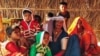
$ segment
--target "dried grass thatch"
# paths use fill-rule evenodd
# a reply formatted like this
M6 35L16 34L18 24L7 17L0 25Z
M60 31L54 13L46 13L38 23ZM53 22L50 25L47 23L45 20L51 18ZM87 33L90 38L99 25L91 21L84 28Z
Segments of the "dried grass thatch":
M100 22L99 24L100 20L100 0L0 0L0 11L4 18L22 18L22 14L21 16L22 12L21 14L23 8L27 7L32 9L34 12L34 14L38 14L41 15L42 19L44 19L45 14L48 12L52 12L56 14L59 10L58 11L59 7L59 2L64 1L68 2L68 9L71 15L70 21L69 24L70 26L70 23L74 20L72 19L78 16L81 16L85 18L86 18L86 19L94 29L96 33L98 38L100 38L99 33L100 35Z

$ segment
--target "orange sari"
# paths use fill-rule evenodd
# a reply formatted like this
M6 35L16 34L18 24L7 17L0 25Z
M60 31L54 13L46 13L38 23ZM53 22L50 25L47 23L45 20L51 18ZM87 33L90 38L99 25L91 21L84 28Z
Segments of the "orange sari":
M78 34L78 21L80 20L82 24L81 25L83 26L84 30L84 32L81 37L80 41L80 45L81 49L87 52L88 54L85 56L92 56L92 54L97 54L98 53L98 49L97 42L96 35L95 35L93 30L85 19L81 17L76 17L75 19L69 28L67 32L68 32L69 35L74 34ZM89 47L92 45L91 44L95 47L93 48Z
M3 28L2 18L0 14L0 42L4 41L5 37L4 26Z

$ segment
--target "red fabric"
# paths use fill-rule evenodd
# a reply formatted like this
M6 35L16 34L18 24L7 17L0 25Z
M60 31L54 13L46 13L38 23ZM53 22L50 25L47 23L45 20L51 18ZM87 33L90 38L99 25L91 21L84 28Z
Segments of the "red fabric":
M29 26L24 20L20 22L22 23L20 25L22 26L22 30L26 30L39 28L39 26L38 22L34 20L30 22ZM29 27L29 28L28 29L28 27Z
M9 42L8 44L7 42L6 49L11 53L6 56L13 56L17 53L23 53L27 50L24 48L16 46L16 44L12 42Z
M98 46L97 45L97 41L95 37L92 37L91 33L87 32L86 31L83 35L81 40L80 41L80 46L86 51L91 54L97 54ZM94 48L89 47L91 46L89 45L94 44Z
M54 56L63 56L65 51L61 51Z
M23 19L23 22L22 20L20 25L23 32L22 35L27 38L28 37L32 37L34 33L35 32L39 30L40 30L40 26L38 22L34 20L32 20L28 25L27 22L26 23Z
M81 48L88 52L90 54L86 56L91 56L91 54L97 54L98 53L98 49L96 36L93 30L90 26L85 19L80 17L79 19L77 22L78 23L79 20L81 21L82 22L82 26L83 26L85 30L84 29L84 34L82 36L80 40L80 44ZM78 28L77 30L77 25L76 23L76 26L72 32L70 33L73 34L77 34L78 32L77 33ZM91 43L92 44L94 44L94 48L90 48Z

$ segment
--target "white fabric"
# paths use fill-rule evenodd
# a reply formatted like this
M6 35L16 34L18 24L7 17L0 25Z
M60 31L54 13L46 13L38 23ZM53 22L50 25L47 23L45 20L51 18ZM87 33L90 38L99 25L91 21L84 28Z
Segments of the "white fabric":
M0 56L3 56L1 55L5 56L10 52L6 50L6 46L9 41L10 40L7 40L3 42L0 42L0 47L1 53L0 51Z
M62 37L61 43L62 45L61 46L62 50L66 50L67 48L68 38L70 37L64 37L63 39Z
M37 53L36 56L45 56L41 53Z
M66 25L64 17L60 16L55 16L57 17L53 17L52 20L54 20L59 21L59 20L64 22L63 25L64 30L67 31Z
M33 14L31 10L27 8L24 8L22 12L22 16L24 21L24 17L23 12L26 10L31 12L32 13L31 16L33 21Z
M42 44L45 31L43 31L41 35L40 44Z
M46 23L47 24L43 24L43 28L45 32L46 30L48 33L48 24Z

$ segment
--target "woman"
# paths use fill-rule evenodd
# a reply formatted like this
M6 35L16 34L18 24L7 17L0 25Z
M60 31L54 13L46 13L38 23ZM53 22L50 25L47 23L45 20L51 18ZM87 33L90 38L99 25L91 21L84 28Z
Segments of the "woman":
M64 18L59 16L54 18L54 20L55 22L54 23L53 31L52 31L52 40L49 44L53 56L58 56L61 55L62 56L64 55L66 49L67 39L68 37L67 38L68 34L65 31L63 27L64 24ZM65 46L63 46L62 42L64 43ZM62 41L63 40L63 41Z
M20 35L20 28L17 26L13 26L15 27L8 27L6 31L8 36L9 37L10 37L9 41L6 46L6 48L9 53L8 52L6 56L26 56L24 55L26 52L26 48L25 47L20 45L19 42L21 36Z
M79 48L78 42L79 43L78 40L74 34L73 36L70 36L70 38L68 37L68 34L66 33L66 29L65 29L65 22L64 22L64 18L59 16L54 18L55 19L55 22L54 22L54 28L52 33L52 40L49 45L53 56L73 56L74 55L74 56L79 56L79 49L77 49L77 48ZM77 48L75 50L77 49L78 50L76 54L76 51L74 52L74 50L72 51L73 47L77 46ZM76 44L74 45L74 44ZM72 47L70 48L70 47ZM78 55L77 54L78 53Z
M70 35L75 34L77 34L79 38L80 42L81 52L82 52L81 56L92 56L92 54L97 54L98 51L96 50L98 49L96 37L93 31L93 30L84 18L80 17L79 17L75 18L75 19L71 25L68 30L68 32Z

